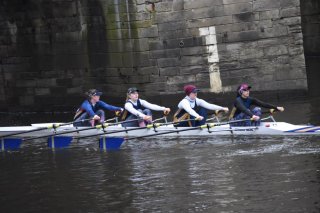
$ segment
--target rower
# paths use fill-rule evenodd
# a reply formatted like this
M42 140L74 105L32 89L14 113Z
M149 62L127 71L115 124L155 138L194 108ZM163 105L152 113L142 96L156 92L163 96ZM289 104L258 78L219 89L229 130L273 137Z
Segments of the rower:
M146 100L139 99L139 91L137 88L133 87L128 89L127 94L127 100L124 107L125 109L122 115L122 120L127 120L125 121L134 120L131 122L123 123L122 126L127 127L139 127L137 126L143 127L147 124L152 122L152 114L151 110L159 111L163 111L165 115L172 111L168 108L147 102ZM138 119L141 118L141 120Z
M207 117L207 110L221 110L225 112L227 112L230 110L226 107L224 107L213 104L211 104L202 99L198 98L197 99L197 95L200 90L195 87L197 86L191 85L187 85L185 86L184 87L184 91L186 95L186 97L180 101L178 105L178 109L173 118L174 122L180 122L177 127L194 126L199 126L205 124ZM190 121L181 122L179 121L183 121L184 120L188 120ZM189 120L191 119L196 119L194 120Z
M233 123L232 126L259 126L260 124L260 118L262 113L260 107L262 107L270 109L274 109L282 112L285 108L277 106L267 103L263 102L255 98L251 97L250 96L250 92L251 86L245 83L242 83L237 89L237 97L234 103L234 107L229 117L230 120L245 120L247 121L236 122L238 123ZM252 109L251 110L252 106L257 106Z
M85 94L87 98L81 105L79 109L77 111L74 117L74 122L75 120L74 126L94 126L96 122L98 122L103 123L105 119L105 114L104 110L115 111L122 111L124 110L120 107L113 106L106 103L100 100L100 97L103 93L95 89L89 89ZM87 118L91 118L93 119L89 121L79 122L84 119L89 119Z

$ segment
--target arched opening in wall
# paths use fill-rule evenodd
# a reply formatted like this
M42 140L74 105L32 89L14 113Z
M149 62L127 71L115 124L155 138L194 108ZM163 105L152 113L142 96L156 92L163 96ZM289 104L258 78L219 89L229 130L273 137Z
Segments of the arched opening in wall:
M320 74L319 70L320 64L320 20L319 22L320 14L320 4L319 0L300 0L301 13L302 21L302 28L304 40L304 49L306 64L307 71L308 83L309 94L312 96L316 96L320 94L320 89L319 84Z

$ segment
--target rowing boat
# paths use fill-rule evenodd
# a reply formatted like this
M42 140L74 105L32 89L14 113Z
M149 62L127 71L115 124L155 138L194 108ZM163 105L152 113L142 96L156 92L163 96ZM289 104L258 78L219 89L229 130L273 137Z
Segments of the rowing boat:
M230 124L218 125L220 123L212 123L209 125L204 125L198 128L182 127L175 127L172 125L165 125L158 127L154 126L154 127L138 129L131 131L135 127L129 127L125 128L120 126L111 126L104 128L90 129L85 131L81 131L84 127L75 127L72 125L61 127L57 129L50 129L32 132L28 132L31 130L37 130L38 128L42 128L50 124L47 123L35 124L30 126L0 127L0 137L8 134L23 133L14 137L22 138L39 136L58 133L60 135L75 137L87 136L94 135L103 136L104 133L111 137L136 137L149 135L157 133L161 133L169 132L166 134L161 134L162 137L167 136L174 137L183 136L202 136L225 135L284 135L293 136L320 135L320 126L304 125L296 125L284 122L271 122L261 122L261 126L250 126L240 127L230 126Z

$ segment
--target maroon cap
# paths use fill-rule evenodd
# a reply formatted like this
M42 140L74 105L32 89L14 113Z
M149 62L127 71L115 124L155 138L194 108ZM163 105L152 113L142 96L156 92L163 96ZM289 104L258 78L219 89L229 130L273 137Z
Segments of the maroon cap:
M243 91L246 91L251 89L251 86L247 85L249 84L244 83L240 85L237 89L237 93L240 95L242 95Z
M197 86L191 85L186 85L185 87L184 85L184 90L186 94L186 95L190 95L190 93L198 93L196 92L201 91L195 87Z
M247 85L249 84L244 83L240 85L237 90L239 91L242 90L250 90L251 88L251 86Z

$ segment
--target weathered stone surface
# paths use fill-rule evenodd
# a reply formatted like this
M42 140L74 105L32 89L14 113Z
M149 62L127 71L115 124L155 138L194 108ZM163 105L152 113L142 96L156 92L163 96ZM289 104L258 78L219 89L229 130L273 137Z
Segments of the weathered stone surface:
M194 9L206 7L211 7L217 5L222 5L223 1L224 0L213 0L215 1L209 0L199 0L195 1L185 1L184 8L184 9L188 10L190 9Z
M288 89L307 89L305 61L304 54L318 54L319 20L317 6L308 0L300 7L300 0L197 0L185 1L181 0L165 1L158 0L144 1L140 0L118 1L105 0L93 1L60 0L39 4L30 11L8 11L8 7L15 8L15 1L4 0L0 7L0 69L3 76L0 80L0 95L9 90L5 98L0 98L0 107L6 101L19 97L13 105L30 106L44 102L48 106L55 101L58 107L64 107L65 99L83 92L88 88L95 87L105 90L107 95L117 98L125 96L127 86L138 86L145 96L181 92L184 84L193 83L207 91L233 91L240 82L247 81L255 86L257 90L272 89L281 90ZM221 88L211 88L214 81L223 83ZM308 14L301 19L300 11L308 11ZM301 26L301 22L309 24L304 30ZM308 38L303 41L302 30ZM308 47L308 52L304 51L303 44ZM58 96L59 92L63 97Z
M156 59L159 58L176 58L180 56L180 52L181 52L180 48L175 48L177 49L172 49L158 50L150 51L149 54L150 58Z
M181 62L178 58L160 58L162 59L157 59L158 63L158 65L160 68L165 67L171 67L180 66Z
M160 68L160 76L175 76L179 74L179 69L176 67L168 67L166 68Z
M294 8L290 8L282 9L280 12L280 17L282 18L295 17L300 16L300 8L298 7L292 7Z
M280 8L280 1L278 0L258 0L253 2L253 11L266 11L268 10Z

